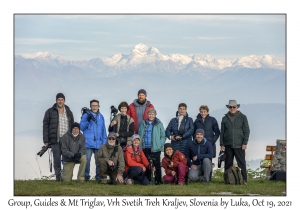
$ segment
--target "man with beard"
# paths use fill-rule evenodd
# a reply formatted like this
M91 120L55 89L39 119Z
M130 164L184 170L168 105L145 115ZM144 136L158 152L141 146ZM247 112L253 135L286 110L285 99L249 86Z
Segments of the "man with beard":
M63 135L70 129L72 124L74 123L74 119L73 114L70 109L65 103L65 97L63 93L58 93L56 96L56 103L50 108L46 111L44 116L43 123L43 141L46 146L50 145L53 153L54 165L54 169L56 177L56 181L61 181L61 144L60 142Z
M129 109L127 112L127 115L133 118L134 122L134 134L136 134L138 133L138 129L141 124L143 121L144 120L148 118L148 111L150 108L154 108L153 104L148 100L146 99L147 95L147 93L144 89L140 89L138 92L138 99L136 99L130 104Z

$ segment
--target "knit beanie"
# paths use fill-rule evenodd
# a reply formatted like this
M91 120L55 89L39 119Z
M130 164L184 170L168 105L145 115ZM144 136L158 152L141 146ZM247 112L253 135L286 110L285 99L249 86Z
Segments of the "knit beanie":
M138 91L138 95L141 93L145 95L146 96L147 96L147 92L143 89L141 89Z
M205 133L203 129L199 128L196 130L196 135L198 133L202 133L204 137L205 135Z
M167 148L171 147L173 150L172 144L170 143L165 143L164 146L164 152L165 152Z
M77 127L80 131L80 124L76 122L74 122L71 126L71 130L75 127Z
M63 93L58 93L56 96L56 100L59 98L63 98L65 101L65 97Z

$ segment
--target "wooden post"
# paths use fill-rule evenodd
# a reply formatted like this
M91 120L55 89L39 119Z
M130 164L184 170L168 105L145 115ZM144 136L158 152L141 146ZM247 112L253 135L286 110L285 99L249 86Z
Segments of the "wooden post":
M267 167L271 170L272 170L273 164L274 155L274 151L276 151L276 146L266 146L266 151L271 151L271 154L266 154L265 159L267 160L271 160L271 163L269 167Z

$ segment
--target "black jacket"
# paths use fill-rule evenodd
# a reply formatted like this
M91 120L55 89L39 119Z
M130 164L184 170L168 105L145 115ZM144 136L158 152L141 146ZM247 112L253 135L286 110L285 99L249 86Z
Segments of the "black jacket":
M43 142L45 143L49 143L53 144L57 143L57 135L59 120L59 116L56 102L54 105L45 112L45 115L43 121ZM73 114L70 109L67 105L63 105L65 106L68 119L69 123L69 128L71 128L71 126L74 122L74 119Z

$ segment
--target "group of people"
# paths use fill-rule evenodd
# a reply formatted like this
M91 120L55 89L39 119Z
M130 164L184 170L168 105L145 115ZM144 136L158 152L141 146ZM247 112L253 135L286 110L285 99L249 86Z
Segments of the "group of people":
M180 185L187 184L188 179L205 183L211 182L212 172L212 159L216 157L216 142L220 136L220 150L225 152L225 170L232 166L234 157L242 171L244 184L247 184L247 179L245 155L250 132L247 117L237 109L241 106L234 100L230 100L227 106L229 110L222 119L220 132L217 120L209 114L209 108L205 105L200 106L198 115L195 121L188 116L186 103L179 103L176 115L169 123L165 130L163 124L157 117L157 112L153 105L147 98L147 93L143 88L137 93L138 98L129 105L124 101L119 104L118 109L120 113L115 115L108 127L108 136L107 134L103 115L99 111L100 106L99 101L94 99L90 101L90 110L82 115L80 123L75 122L71 109L65 103L65 96L61 93L56 94L56 103L46 111L43 122L43 143L52 148L56 180L72 181L73 170L76 163L80 164L77 177L79 181L87 181L91 178L90 173L90 166L92 154L94 154L96 167L96 180L100 180L104 184L108 183L107 176L112 184L131 184L135 181L143 185L153 182L157 185L162 184L162 179L166 182ZM61 171L61 155L63 160L63 178ZM166 174L162 177L162 167ZM168 137L171 143L165 143ZM165 154L161 159L162 149Z

